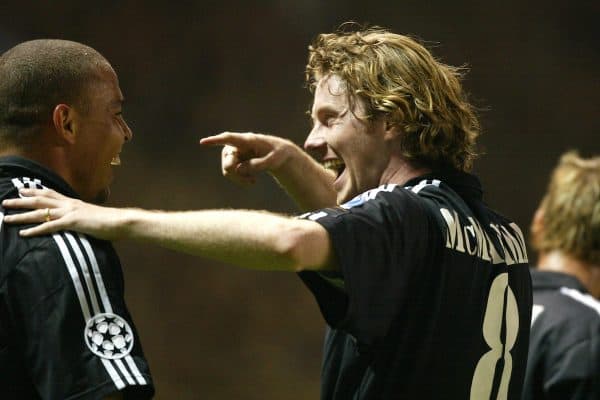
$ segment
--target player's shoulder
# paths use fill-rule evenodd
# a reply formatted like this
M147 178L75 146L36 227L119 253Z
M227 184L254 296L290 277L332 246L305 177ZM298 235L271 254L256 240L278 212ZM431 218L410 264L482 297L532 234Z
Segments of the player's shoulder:
M30 237L26 238L21 236L19 232L23 229L34 225L17 225L5 224L2 220L5 214L13 213L10 210L0 209L0 281L8 275L18 266L22 266L35 263L48 264L48 260L56 259L58 254L57 249L51 236L47 235Z
M99 262L95 260L107 260L114 264L118 264L114 250L109 242L94 239L75 232L61 231L48 235L25 237L20 236L19 231L31 225L15 225L3 224L0 228L0 281L7 279L13 274L36 276L49 282L63 280L71 267L84 263Z
M600 357L600 350L592 343L597 343L600 336L600 302L588 295L575 289L563 287L552 291L547 291L543 297L534 296L534 301L532 317L531 336L532 343L538 348L556 355L561 355L573 352L579 353L581 357Z
M0 201L6 199L14 198L18 197L18 189L13 182L13 178L4 175L0 175Z
M17 209L6 209L0 206L0 258L2 261L2 268L4 271L7 267L15 265L25 258L30 256L34 253L45 252L50 252L54 250L52 237L48 235L25 238L18 233L23 229L33 226L32 224L18 225L7 224L3 222L4 215L17 214L23 212L23 210ZM14 185L11 178L0 177L0 204L4 199L19 198L18 187Z
M385 184L359 194L350 200L337 206L311 211L298 216L298 218L316 221L330 221L343 220L347 217L357 216L361 219L373 219L379 221L389 220L394 221L398 218L409 216L419 217L426 211L417 195L409 190L398 184Z
M44 299L64 287L68 277L59 251L51 237L46 236L27 238L17 238L18 234L12 235L14 240L7 239L6 232L2 232L0 246L0 292L12 290L29 299L23 305L30 312Z
M406 197L425 205L432 207L436 210L442 208L447 208L460 211L466 213L469 209L466 199L457 192L453 187L451 182L447 182L441 179L422 179L414 182L410 185L401 186L402 192L406 194Z
M396 203L410 203L418 200L417 196L402 186L397 184L385 184L366 191L356 196L350 200L340 205L340 208L347 210L363 206L366 204L385 203L392 205Z
M562 287L555 292L555 297L562 306L570 312L564 314L565 318L570 319L574 319L584 321L591 324L595 324L600 329L600 302L592 296L575 288L566 287Z
M534 307L537 311L533 326L538 329L553 330L568 330L571 334L577 332L586 337L591 332L596 332L596 335L600 334L600 302L590 295L574 288L564 286L553 290L534 291Z

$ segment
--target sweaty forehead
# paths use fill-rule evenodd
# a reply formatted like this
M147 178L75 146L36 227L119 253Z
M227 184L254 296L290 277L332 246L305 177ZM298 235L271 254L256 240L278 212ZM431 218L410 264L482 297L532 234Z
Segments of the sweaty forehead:
M314 119L320 112L332 111L340 115L345 115L350 110L354 116L359 115L366 118L366 113L367 107L363 99L355 95L351 98L348 94L348 87L345 81L336 75L331 74L325 76L320 79L315 86L314 100L311 114Z
M322 93L326 93L332 96L339 97L343 97L346 93L346 84L344 80L337 75L330 74L324 76L318 81L316 85L316 89L315 93L319 92Z
M346 90L346 86L342 79L335 75L326 75L320 79L316 85L314 97L313 110L317 110L323 107L348 108L348 99Z

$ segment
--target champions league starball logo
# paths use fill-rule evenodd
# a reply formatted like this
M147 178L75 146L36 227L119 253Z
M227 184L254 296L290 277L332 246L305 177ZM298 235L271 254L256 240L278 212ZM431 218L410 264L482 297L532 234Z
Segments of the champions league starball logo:
M124 357L130 353L133 347L134 341L132 329L126 321L121 317L115 314L109 313L102 313L94 316L88 320L84 332L84 339L87 345L94 354L106 359L119 359Z

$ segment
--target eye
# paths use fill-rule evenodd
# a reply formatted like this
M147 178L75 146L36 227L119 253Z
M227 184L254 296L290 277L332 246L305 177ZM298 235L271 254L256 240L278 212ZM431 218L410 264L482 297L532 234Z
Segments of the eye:
M335 124L337 120L338 119L334 116L327 116L324 120L324 125L328 126L329 127Z
M123 111L122 110L115 113L115 117L114 117L119 123L123 123L124 121Z

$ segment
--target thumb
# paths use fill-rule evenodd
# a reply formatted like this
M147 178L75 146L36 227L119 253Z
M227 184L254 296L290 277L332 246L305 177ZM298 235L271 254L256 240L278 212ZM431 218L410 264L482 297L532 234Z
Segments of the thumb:
M273 161L272 152L263 157L253 158L239 163L236 169L238 173L246 175L253 175L260 172L267 170L273 166Z

